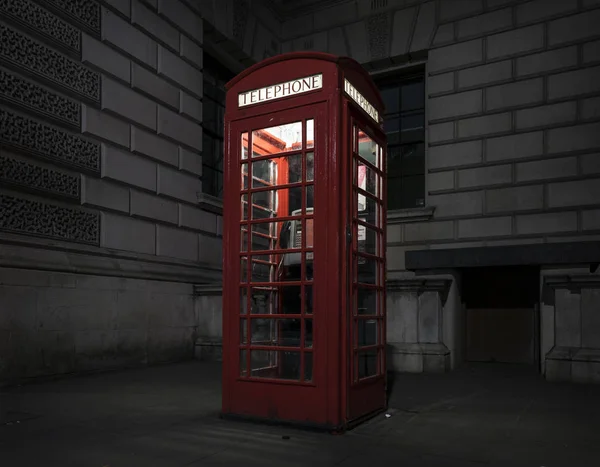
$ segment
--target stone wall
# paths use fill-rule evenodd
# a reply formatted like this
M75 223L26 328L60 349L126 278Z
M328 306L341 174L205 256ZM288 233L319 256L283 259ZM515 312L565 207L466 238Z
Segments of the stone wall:
M413 358L414 342L405 339L400 324L420 312L417 290L407 290L415 277L405 270L404 252L413 250L482 247L594 240L600 239L600 29L600 3L596 0L510 0L390 1L342 1L324 8L307 9L284 22L282 51L313 49L354 57L375 74L412 72L417 66L426 69L426 105L427 147L426 208L390 213L388 231L388 277L407 285L389 292L388 340L398 349L406 349L407 361ZM441 313L440 320L454 323L439 341L448 349L458 339L461 298L454 298L456 314ZM394 363L396 369L409 370L422 366ZM460 360L452 356L452 366Z
M86 370L134 362L143 363L192 355L197 318L191 284L220 281L222 217L199 209L198 202L201 193L203 24L200 15L180 0L74 0L0 0L0 306L2 341L0 378Z

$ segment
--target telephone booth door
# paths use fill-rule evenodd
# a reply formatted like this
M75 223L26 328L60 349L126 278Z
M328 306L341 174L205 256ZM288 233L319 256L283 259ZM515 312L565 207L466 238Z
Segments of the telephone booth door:
M348 182L346 190L348 200L346 213L349 238L346 258L348 266L347 280L348 314L348 357L349 363L348 420L355 420L386 407L386 312L385 301L386 253L385 156L385 138L380 127L353 108L348 107L348 117L349 155L345 171Z
M231 413L253 415L263 413L273 420L291 420L326 425L326 362L323 354L326 340L325 318L318 313L327 307L315 305L326 292L326 278L321 276L322 265L326 263L324 239L312 233L325 230L326 207L320 187L326 174L322 168L325 143L325 104L314 104L233 122L231 128L232 146L238 153L239 216L237 229L230 229L231 237L227 240L239 246L237 253L239 299L239 311L224 331L230 333L228 341L237 343L238 351L232 356L228 370L235 381L230 387Z

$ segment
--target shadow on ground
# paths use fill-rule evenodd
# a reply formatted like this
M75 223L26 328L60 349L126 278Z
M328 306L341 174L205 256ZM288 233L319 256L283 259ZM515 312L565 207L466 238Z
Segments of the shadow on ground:
M190 362L166 366L72 378L7 389L0 392L0 465L9 467L52 466L129 467L204 467L244 464L248 466L357 466L376 461L411 466L557 466L598 467L600 455L600 386L547 383L530 370L503 366L469 366L446 375L421 375L395 374L388 387L389 418L381 415L342 436L219 420L221 367L217 364Z

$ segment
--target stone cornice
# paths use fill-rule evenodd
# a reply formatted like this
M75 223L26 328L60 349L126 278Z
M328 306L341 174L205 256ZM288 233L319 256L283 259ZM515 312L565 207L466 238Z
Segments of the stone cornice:
M569 289L571 292L580 293L581 289L590 288L600 288L600 275L562 275L560 276L546 276L544 279L544 284L553 289Z
M397 279L395 280L388 280L386 283L386 291L394 291L415 292L419 294L430 291L438 292L444 305L448 297L449 290L452 283L452 279Z
M220 268L208 264L108 249L99 247L61 242L35 238L24 238L18 235L0 233L0 267L69 273L155 280L185 283L214 283L220 280L222 273Z
M421 208L417 208L387 211L387 223L390 224L405 223L416 222L420 222L429 220L433 215L436 207L425 207Z

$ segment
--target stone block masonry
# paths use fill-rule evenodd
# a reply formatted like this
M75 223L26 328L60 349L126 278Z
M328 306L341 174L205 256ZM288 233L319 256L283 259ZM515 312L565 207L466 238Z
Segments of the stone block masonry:
M6 330L12 343L0 348L0 361L13 361L9 367L0 365L0 379L84 371L192 357L196 319L192 283L219 282L221 268L219 219L215 214L203 211L197 203L202 189L202 107L203 19L182 0L154 1L128 0L85 0L76 2L26 0L17 2L0 2L0 97L11 106L1 106L0 159L2 166L2 205L10 209L10 217L0 214L0 308L20 309L24 316L37 316L33 322L12 322ZM19 252L3 243L4 237L18 238ZM32 301L18 292L27 289ZM22 89L17 95L9 89Z

